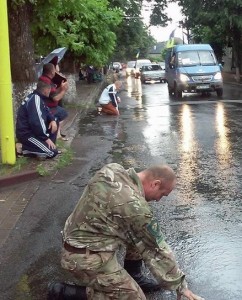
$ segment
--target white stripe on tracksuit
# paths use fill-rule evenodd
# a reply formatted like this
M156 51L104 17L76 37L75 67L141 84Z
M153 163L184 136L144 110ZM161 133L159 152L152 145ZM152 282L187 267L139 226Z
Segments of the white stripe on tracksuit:
M27 140L29 141L35 145L41 150L45 153L46 153L47 156L52 157L54 154L55 153L51 150L38 140L32 137L31 137ZM35 153L37 152L33 152L31 153Z
M40 108L40 104L42 100L40 99L39 95L35 95L35 101L36 109L39 119L40 123L44 133L48 138L49 134L48 135L47 130L44 120L42 116L42 113Z

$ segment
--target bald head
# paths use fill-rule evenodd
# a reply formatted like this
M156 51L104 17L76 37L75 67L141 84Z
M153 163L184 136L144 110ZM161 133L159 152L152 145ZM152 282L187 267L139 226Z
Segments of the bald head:
M153 166L143 171L145 175L146 178L151 180L154 179L163 179L167 181L172 181L176 179L176 177L175 173L172 168L171 168L167 165L156 165L158 166Z
M167 165L156 165L158 166L153 166L144 170L137 174L140 179L143 186L145 197L147 201L155 200L158 201L164 196L168 196L170 192L174 189L176 182L176 177L175 173L172 168L171 168Z
M51 89L51 85L40 80L39 80L37 84L37 86L36 90L41 94L47 97L49 97L49 96Z

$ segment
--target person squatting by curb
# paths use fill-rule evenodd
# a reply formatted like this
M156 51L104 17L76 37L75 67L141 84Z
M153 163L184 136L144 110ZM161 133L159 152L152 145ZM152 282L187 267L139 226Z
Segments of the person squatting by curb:
M158 201L164 196L168 196L175 186L176 178L174 171L168 165L159 165L149 168L137 173L133 168L126 170L121 165L114 163L105 166L90 179L79 201L71 214L66 221L63 232L63 247L61 257L61 266L70 272L78 279L80 286L63 283L50 283L47 300L62 299L93 299L146 300L144 292L157 290L161 288L177 292L177 299L180 300L182 295L189 300L203 300L189 290L184 274L179 268L172 252L165 240L158 221L154 216L148 203L153 200ZM116 251L123 245L126 249L126 253L123 266L117 261ZM142 267L143 261L157 280L146 278L142 273Z
M16 153L18 154L22 154L25 156L32 156L46 158L52 158L56 156L61 151L58 151L55 144L58 128L58 124L53 116L45 105L44 100L48 98L51 90L51 86L44 82L40 81L37 83L37 87L35 91L27 96L19 108L17 113L16 128L16 135L18 142L22 144L22 153Z
M102 108L102 112L110 115L114 115L118 116L119 114L118 103L122 102L121 101L120 97L117 96L118 91L121 89L122 83L121 81L115 81L115 83L109 85L103 90L101 95L99 99L99 104L100 104Z

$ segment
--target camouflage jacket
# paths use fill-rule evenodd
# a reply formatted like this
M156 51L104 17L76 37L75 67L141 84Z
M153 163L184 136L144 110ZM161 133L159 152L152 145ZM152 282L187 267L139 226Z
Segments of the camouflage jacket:
M142 184L133 168L126 170L120 165L116 164L109 164L104 167L94 175L94 177L90 180L74 210L67 220L64 228L63 235L64 240L74 247L84 248L86 247L94 251L116 251L120 245L132 246L139 252L152 273L165 289L174 290L185 286L184 274L179 269L171 250L165 241L158 222L154 217L148 204L144 197L144 193Z

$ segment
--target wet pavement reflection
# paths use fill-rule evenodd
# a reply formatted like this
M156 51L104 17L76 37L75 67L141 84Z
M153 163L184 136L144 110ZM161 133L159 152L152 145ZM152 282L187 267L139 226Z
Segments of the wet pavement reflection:
M242 180L242 143L240 138L241 124L242 101L229 101L225 99L218 101L214 95L208 95L202 97L198 95L188 95L177 101L169 97L166 84L141 84L140 80L128 77L124 85L124 90L121 95L122 101L120 108L121 114L118 121L106 116L95 118L92 131L103 135L107 138L113 138L113 146L110 152L110 162L116 162L121 163L126 167L134 166L140 170L148 165L163 162L170 164L175 170L178 178L177 189L166 199L152 205L154 212L161 223L168 242L174 250L182 270L186 273L191 289L202 296L207 300L240 300L242 291L241 279L242 275ZM148 295L148 299L176 299L175 293L167 292L157 292L152 295Z

